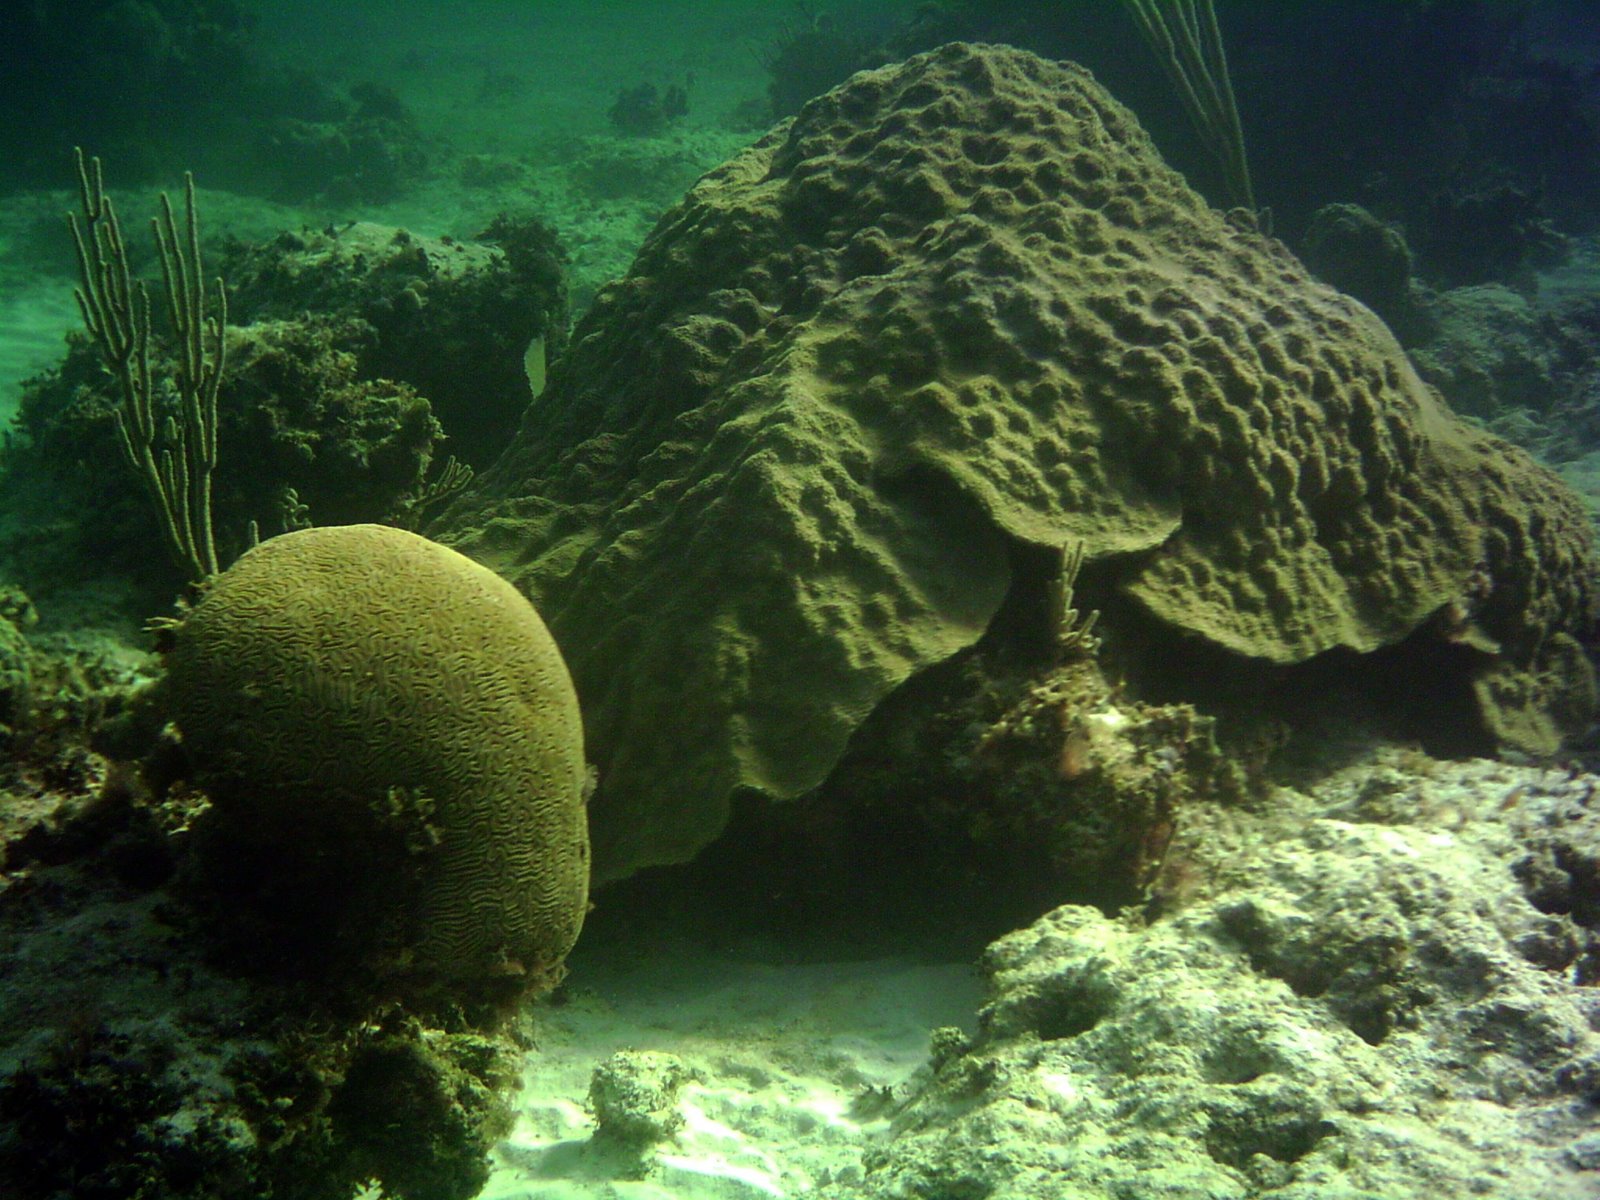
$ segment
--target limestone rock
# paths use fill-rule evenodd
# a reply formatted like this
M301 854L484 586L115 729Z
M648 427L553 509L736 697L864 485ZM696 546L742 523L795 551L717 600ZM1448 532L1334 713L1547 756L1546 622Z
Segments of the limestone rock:
M1593 844L1595 820L1582 804L1593 780L1475 763L1411 771L1361 765L1303 795L1287 795L1276 817L1221 816L1184 848L1187 906L1150 924L1072 905L994 942L982 961L990 996L970 1043L945 1034L859 1184L826 1191L830 1200L946 1195L1101 1198L1141 1195L1217 1200L1476 1195L1505 1200L1593 1193L1594 1099L1600 1092L1600 1053L1579 945L1594 942L1594 910L1572 902L1593 860L1561 869L1533 846Z

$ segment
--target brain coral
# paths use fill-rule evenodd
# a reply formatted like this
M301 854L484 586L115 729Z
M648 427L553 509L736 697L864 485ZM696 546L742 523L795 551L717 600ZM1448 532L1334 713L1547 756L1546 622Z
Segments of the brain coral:
M411 851L410 878L400 889L401 925L388 962L425 976L464 984L513 977L532 986L555 981L587 908L588 848L581 721L569 674L539 615L509 583L452 550L393 527L354 525L303 530L261 542L217 578L174 632L168 663L174 711L183 739L219 805L236 820L321 843L294 847L301 857L329 856L339 865L363 861L348 839L377 841L396 827ZM386 914L364 911L356 920L381 927Z
M1463 426L1419 380L1387 329L1363 306L1316 282L1280 243L1208 207L1158 156L1137 122L1081 69L1006 48L956 44L849 80L701 181L656 227L627 277L604 291L506 454L443 518L437 535L499 569L536 599L572 662L601 782L591 811L599 876L687 856L722 829L735 788L792 796L823 780L865 714L903 680L978 639L1016 578L1017 548L1084 544L1090 569L1115 586L1103 615L1261 663L1296 664L1336 648L1366 654L1432 625L1481 655L1473 697L1496 735L1547 747L1582 706L1590 671L1573 638L1592 621L1594 562L1583 512L1554 478L1507 444Z

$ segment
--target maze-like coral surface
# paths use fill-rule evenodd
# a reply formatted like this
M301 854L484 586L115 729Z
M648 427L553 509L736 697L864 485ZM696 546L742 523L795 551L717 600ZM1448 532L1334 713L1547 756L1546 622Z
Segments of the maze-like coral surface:
M169 663L174 708L185 744L237 822L258 815L289 827L331 844L293 848L301 856L349 854L331 834L376 837L399 822L419 861L401 957L407 966L464 983L511 974L553 979L577 936L587 906L588 850L581 723L570 677L540 617L510 584L454 551L396 528L360 525L306 529L262 542L217 578L176 631ZM341 810L339 821L322 820L327 808Z

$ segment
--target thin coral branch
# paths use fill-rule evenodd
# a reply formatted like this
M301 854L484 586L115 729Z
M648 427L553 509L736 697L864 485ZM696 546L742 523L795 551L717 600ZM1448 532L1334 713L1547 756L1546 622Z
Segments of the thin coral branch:
M168 196L161 195L161 215L152 221L160 254L169 316L175 338L177 417L159 420L150 367L151 302L145 284L132 280L125 243L113 203L104 191L102 165L74 148L82 213L67 215L80 278L75 298L85 325L118 389L119 404L114 413L120 449L154 503L169 553L198 582L218 573L218 565L212 528L211 481L216 462L217 394L225 364L226 297L221 281L217 280L218 317L206 317L193 179L185 175L186 222L181 242Z
M1253 213L1257 211L1241 126L1224 47L1212 0L1121 0L1164 70L1206 149L1220 168L1230 204Z

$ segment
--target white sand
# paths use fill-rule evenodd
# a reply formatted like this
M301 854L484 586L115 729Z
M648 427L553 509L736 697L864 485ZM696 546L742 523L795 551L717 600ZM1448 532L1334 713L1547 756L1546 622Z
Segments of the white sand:
M885 1129L885 1122L851 1117L852 1102L870 1090L900 1084L926 1060L930 1029L971 1023L978 999L977 975L968 964L928 965L900 959L784 967L715 957L684 949L629 963L576 964L568 1004L539 1010L540 1045L527 1064L516 1129L500 1148L483 1200L554 1200L567 1197L618 1200L720 1200L797 1195L830 1178L858 1171L861 1151ZM662 1145L644 1179L620 1179L587 1145L594 1123L584 1104L595 1065L621 1049L658 1050L676 1055L699 1076L680 1093L686 1125L672 1141Z

